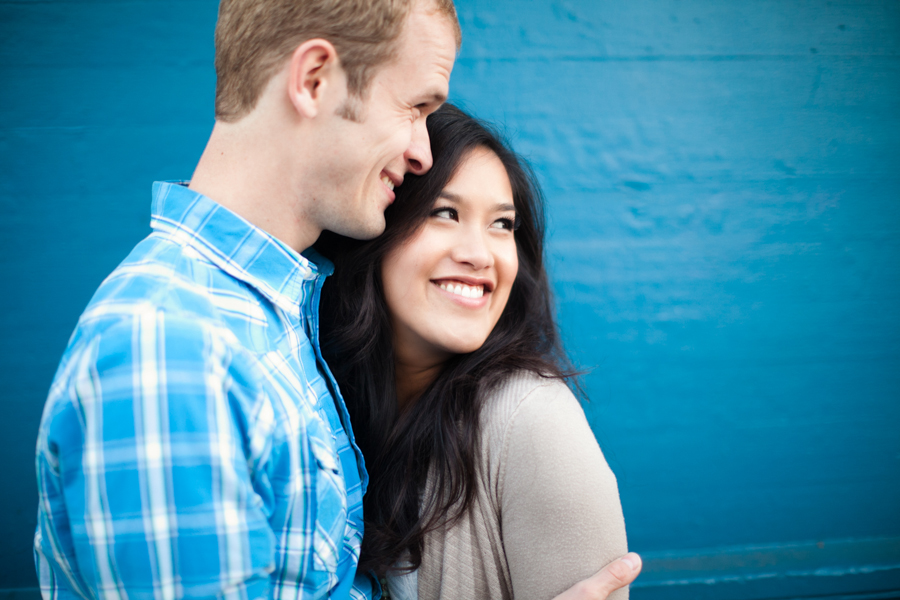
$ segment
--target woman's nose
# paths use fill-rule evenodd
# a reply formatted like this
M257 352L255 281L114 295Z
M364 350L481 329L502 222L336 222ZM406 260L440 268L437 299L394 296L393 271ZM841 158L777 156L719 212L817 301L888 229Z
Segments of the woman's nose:
M478 270L493 266L494 262L494 257L490 247L486 232L479 231L478 228L472 227L461 228L460 234L453 247L452 254L453 261L470 265L473 269Z

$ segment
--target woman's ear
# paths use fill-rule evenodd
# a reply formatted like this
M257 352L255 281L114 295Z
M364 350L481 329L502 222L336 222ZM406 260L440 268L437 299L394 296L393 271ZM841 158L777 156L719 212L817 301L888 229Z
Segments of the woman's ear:
M306 118L314 118L328 108L327 105L337 102L346 92L346 78L334 46L325 39L316 38L307 41L296 48L290 59L288 79L288 90L290 101L300 115ZM337 92L338 98L334 97Z

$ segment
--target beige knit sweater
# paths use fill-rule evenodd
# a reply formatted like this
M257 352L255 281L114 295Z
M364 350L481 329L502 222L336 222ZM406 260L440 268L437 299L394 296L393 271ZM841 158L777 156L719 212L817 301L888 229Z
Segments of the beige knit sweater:
M626 535L616 480L605 460L577 400L562 382L522 373L505 384L487 401L482 423L483 437L478 486L473 506L458 524L426 537L422 563L418 571L418 600L537 600L550 599L627 552ZM629 592L622 589L609 597L615 600L626 600Z

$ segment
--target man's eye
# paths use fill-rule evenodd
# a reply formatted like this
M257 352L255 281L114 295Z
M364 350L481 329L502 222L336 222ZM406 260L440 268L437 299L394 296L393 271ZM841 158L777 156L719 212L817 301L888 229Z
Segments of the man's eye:
M458 220L458 214L456 210L451 208L438 208L432 212L431 216L441 218L454 220Z

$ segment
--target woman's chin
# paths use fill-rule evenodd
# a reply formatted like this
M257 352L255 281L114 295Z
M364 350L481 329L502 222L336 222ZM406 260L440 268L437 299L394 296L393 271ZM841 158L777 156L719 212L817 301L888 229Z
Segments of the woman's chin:
M487 338L479 336L475 337L455 340L446 346L446 350L450 353L455 355L462 354L468 354L479 350L484 344Z

